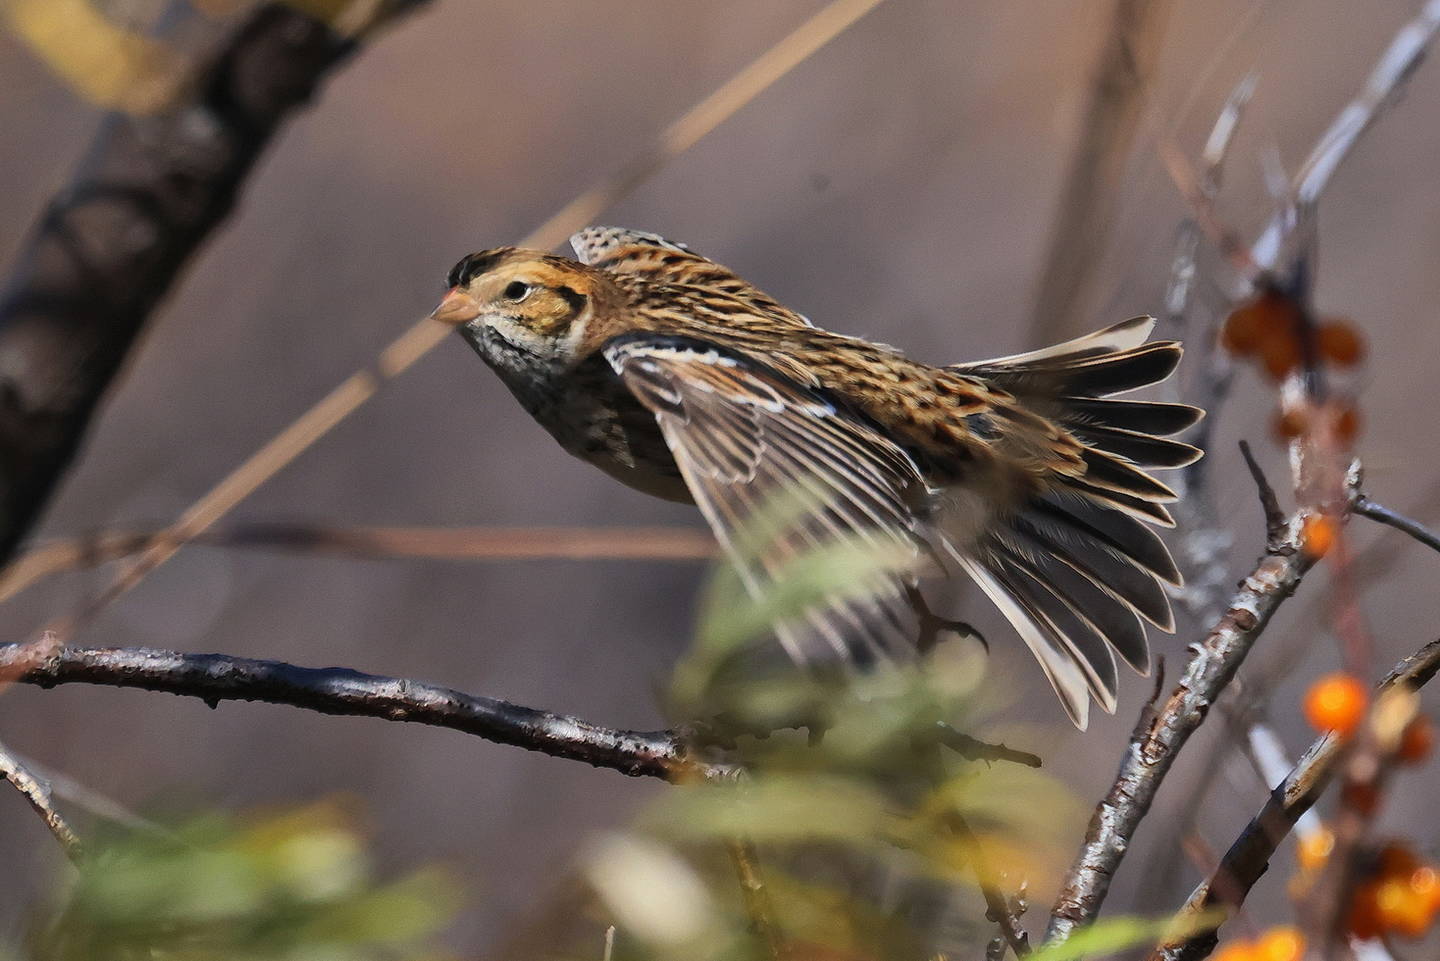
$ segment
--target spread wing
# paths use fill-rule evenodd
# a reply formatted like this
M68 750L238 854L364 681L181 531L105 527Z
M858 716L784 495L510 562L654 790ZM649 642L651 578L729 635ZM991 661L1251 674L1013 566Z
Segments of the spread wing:
M724 297L742 301L747 307L776 321L803 326L812 326L807 318L789 309L727 268L689 249L686 245L668 240L656 234L616 227L591 226L578 232L569 239L577 257L582 263L616 273L632 275L651 282L700 287Z
M753 597L764 596L789 561L839 541L875 544L877 550L900 551L919 562L923 552L913 507L929 493L917 467L902 450L830 403L822 395L754 361L699 340L653 335L628 335L609 342L603 352L630 391L652 411L690 491ZM913 647L916 636L904 575L891 568L863 585L832 594L776 629L790 656L803 663L837 656L867 664ZM755 531L755 517L792 492L799 492L793 510L779 512L784 521L774 530Z

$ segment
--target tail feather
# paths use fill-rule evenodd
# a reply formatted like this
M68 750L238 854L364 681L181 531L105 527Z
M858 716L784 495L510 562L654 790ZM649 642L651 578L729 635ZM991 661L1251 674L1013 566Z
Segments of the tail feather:
M999 549L987 556L988 565L998 581L1033 620L1071 656L1084 678L1088 692L1108 713L1115 710L1118 673L1113 649L1088 620L1038 571L1027 564L1025 558Z
M1084 478L1088 483L1115 492L1155 503L1169 503L1178 499L1176 493L1168 486L1159 482L1144 471L1111 455L1098 447L1086 447L1082 455L1082 460L1085 467Z
M1007 588L998 581L991 566L951 548L951 552L963 570L967 573L1014 627L1036 658L1071 721L1082 731L1087 727L1089 706L1088 694L1089 686L1074 656L1061 640L1044 630L1029 614Z
M1189 465L1202 457L1202 451L1191 445L1158 437L1139 431L1082 423L1069 425L1071 432L1096 449L1123 458L1138 466L1157 468L1175 468Z
M1176 493L1146 470L1183 467L1202 456L1197 447L1165 438L1195 424L1204 412L1184 404L1107 399L1111 395L1158 383L1172 374L1183 353L1178 342L1145 342L1154 321L1137 318L1052 348L953 368L967 375L980 377L1014 395L1021 404L1049 418L1082 445L1078 469L1053 473L1049 487L997 519L975 545L951 551L1031 647L1073 721L1084 728L1090 696L1106 711L1114 711L1117 682L1116 655L1142 674L1151 667L1144 622L1173 632L1173 617L1165 585L1181 585L1182 578L1163 542L1151 528L1175 525L1164 504L1176 500Z
M1067 424L1074 427L1097 426L1121 429L1161 437L1166 437L1180 432L1192 426L1204 417L1203 409L1183 404L1068 396L1061 396L1058 402Z
M1072 542L1054 532L1056 528L1035 526L1020 515L1015 515L1008 525L999 529L996 534L1006 546L1038 557L1051 557L1065 564L1163 631L1173 629L1173 619L1167 596L1159 580L1151 573L1137 566L1127 557L1098 545L1085 545L1076 539Z
M1037 497L1030 502L1029 509L1035 516L1032 522L1048 522L1057 535L1073 538L1085 549L1107 548L1123 555L1133 563L1168 583L1178 586L1182 583L1182 578L1162 540L1148 527L1128 515L1083 497L1058 492L1047 497Z

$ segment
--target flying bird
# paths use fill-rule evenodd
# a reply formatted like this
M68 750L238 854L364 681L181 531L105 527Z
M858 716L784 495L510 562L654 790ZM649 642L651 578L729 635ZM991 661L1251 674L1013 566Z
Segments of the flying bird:
M1196 447L1167 438L1200 420L1200 408L1112 397L1168 378L1180 360L1180 344L1147 340L1155 321L1142 316L1043 350L969 363L931 367L885 345L821 329L723 266L653 233L593 226L573 236L574 260L531 249L501 247L465 256L448 274L449 291L431 316L455 326L528 411L568 451L641 492L698 506L750 591L760 595L803 550L840 538L910 550L933 560L936 570L971 577L1032 651L1073 723L1085 728L1091 696L1108 713L1116 709L1117 655L1142 675L1151 666L1145 624L1174 631L1166 584L1181 585L1181 576L1154 527L1174 526L1165 505L1177 496L1147 470L1186 466L1202 454ZM775 629L780 641L798 662L837 657L864 664L890 659L916 646L917 576L892 571L864 588L825 598ZM789 488L811 492L801 510L755 552L736 542L766 500Z

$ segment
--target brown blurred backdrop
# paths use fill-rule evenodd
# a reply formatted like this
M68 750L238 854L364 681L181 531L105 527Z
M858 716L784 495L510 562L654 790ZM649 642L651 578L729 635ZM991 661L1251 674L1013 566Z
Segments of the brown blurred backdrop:
M876 337L937 363L1000 354L1141 312L1158 312L1182 204L1156 157L1162 136L1194 155L1230 87L1253 68L1260 86L1226 173L1221 214L1251 232L1271 213L1263 173L1268 152L1294 168L1417 3L1413 0L1189 0L1171 3L1139 132L1091 290L1062 329L1028 319L1112 14L1100 0L894 0L881 6L603 217L606 222L664 232L735 268L826 327ZM817 8L815 0L705 4L655 0L438 0L346 67L267 155L228 227L208 246L151 326L43 524L42 536L163 523L434 304L447 268L466 251L516 240ZM694 563L365 561L192 546L110 610L83 641L213 651L417 677L627 728L661 725L653 692L685 642L704 567ZM441 859L453 865L473 895L453 942L473 954L498 943L545 899L588 834L625 819L657 786L436 730L254 705L205 706L161 695L79 687L11 690L0 697L0 740L139 809L173 797L234 807L344 793L361 798L388 864ZM437 350L241 506L235 518L354 524L697 524L692 511L642 498L563 454L458 340ZM1348 161L1321 204L1320 311L1351 316L1372 341L1362 448L1375 496L1426 521L1440 520L1435 375L1440 348L1440 67L1429 64ZM101 118L13 39L0 32L0 265L9 263L45 200L65 182ZM1119 712L1080 736L1065 724L1033 664L980 603L963 612L990 631L994 669L1014 693L1015 746L1037 749L1088 806L1106 787L1150 682L1131 677ZM1264 789L1236 757L1210 773L1198 748L1166 787L1110 902L1113 912L1172 907L1197 877L1188 863L1158 885L1144 873L1176 836L1160 829L1202 777L1216 780L1200 831L1223 847L1262 800ZM1276 726L1295 752L1309 739L1292 708L1305 681L1336 663L1323 623L1327 574L1318 572L1272 628L1244 676L1275 686ZM1221 515L1232 520L1237 578L1264 537L1253 490L1234 451L1237 437L1259 441L1277 480L1284 467L1267 438L1268 390L1243 373L1212 453ZM1435 558L1386 533L1390 565L1364 587L1383 666L1435 635ZM19 797L0 790L0 936L15 937L30 901L60 867L60 853ZM103 584L104 572L66 575L29 592L3 610L4 638L13 641ZM1426 791L1415 783L1383 815L1433 842ZM1188 637L1159 639L1173 669ZM1273 877L1258 895L1276 905L1285 895ZM1434 767L1405 777L1440 787ZM1037 913L1053 893L1035 881ZM1227 736L1217 720L1202 739Z

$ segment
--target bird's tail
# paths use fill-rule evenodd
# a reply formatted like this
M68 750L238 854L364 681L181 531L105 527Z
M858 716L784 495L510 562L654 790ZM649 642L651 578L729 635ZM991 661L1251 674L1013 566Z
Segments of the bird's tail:
M1072 720L1083 729L1088 719L1089 694L1109 713L1115 711L1117 679L1115 652L1142 675L1150 669L1144 621L1171 632L1174 622L1164 585L1183 581L1165 545L1148 525L1174 526L1165 504L1177 497L1146 470L1187 466L1202 455L1196 447L1166 438L1198 422L1204 411L1184 404L1111 399L1115 395L1165 380L1181 359L1181 345L1172 341L1144 342L1155 324L1151 318L1137 318L1078 339L1038 351L953 367L957 372L982 378L1016 396L1027 408L1043 414L1080 443L1081 469L1056 475L1048 487L993 520L975 543L951 551L959 564L1000 609L1035 654Z

